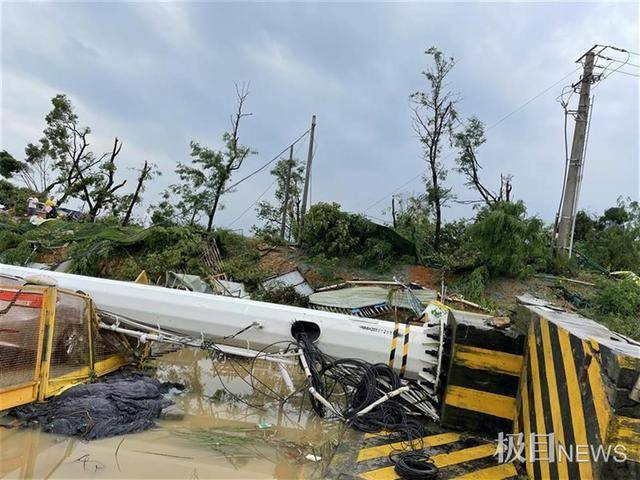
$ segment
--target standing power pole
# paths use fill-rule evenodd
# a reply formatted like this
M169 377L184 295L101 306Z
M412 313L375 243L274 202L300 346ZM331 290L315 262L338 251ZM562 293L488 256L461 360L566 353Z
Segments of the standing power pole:
M559 215L555 249L557 254L571 256L571 250L577 203L582 172L590 106L590 96L591 86L594 80L593 73L595 53L591 50L585 54L583 75L580 81L580 92L578 108L575 118L575 125L572 146L567 168L567 173L564 186L564 194Z
M289 194L290 190L290 185L291 171L293 163L293 151L294 147L291 144L287 171L285 189L285 193L283 205L282 219L281 224L280 236L283 241L285 238L285 234L286 222L288 211Z
M309 146L307 159L305 175L305 179L302 202L302 207L300 219L300 231L302 231L303 221L304 223L304 217L306 213L308 193L312 161L313 156L314 140L314 135L316 123L316 116L313 114L311 123L310 134Z

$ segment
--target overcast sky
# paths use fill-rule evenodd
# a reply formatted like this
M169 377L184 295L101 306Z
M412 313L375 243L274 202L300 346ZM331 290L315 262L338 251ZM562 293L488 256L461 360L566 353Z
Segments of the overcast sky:
M269 3L1 3L2 38L1 77L1 148L22 159L25 144L40 138L52 95L65 92L72 100L82 123L93 127L95 151L107 150L116 135L125 142L121 155L123 174L133 179L133 170L145 160L157 163L164 174L147 189L145 204L156 201L161 191L175 180L173 170L177 161L188 161L190 139L218 148L234 105L234 82L251 81L251 92L246 105L253 114L242 123L241 141L260 152L245 162L237 178L262 165L308 128L312 113L318 115L317 146L312 178L312 201L336 201L349 211L363 211L425 169L420 149L411 127L408 94L426 86L420 73L429 62L423 51L433 44L458 59L449 81L462 98L457 110L464 117L476 114L490 126L577 68L575 60L594 44L610 44L640 53L638 5L634 4L523 3L297 4ZM564 85L579 79L577 71L488 132L488 140L479 153L485 182L498 186L500 172L514 174L514 196L525 201L531 213L552 221L559 200L564 162L563 113L555 99ZM639 197L639 78L615 72L597 87L580 206L597 213L621 196ZM224 199L225 207L215 222L226 227L252 204L272 181L267 171L249 180ZM476 198L453 170L447 180L461 200ZM446 218L469 217L474 213L468 205L453 205L445 211ZM386 218L390 196L366 211L372 216ZM252 208L232 226L247 229L256 221ZM416 194L424 190L418 178L398 191ZM307 146L301 143L296 155L305 158ZM639 75L639 67L624 66L624 70ZM640 57L633 55L629 62L640 66ZM451 169L453 157L443 160Z

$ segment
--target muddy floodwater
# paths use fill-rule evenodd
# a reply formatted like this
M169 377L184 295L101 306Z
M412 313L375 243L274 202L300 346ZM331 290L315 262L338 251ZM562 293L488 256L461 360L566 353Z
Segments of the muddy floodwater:
M158 427L149 431L87 442L77 438L70 438L44 433L37 429L0 428L0 478L155 478L214 479L253 478L258 479L321 478L331 460L337 445L354 434L339 423L324 421L315 415L301 393L294 394L284 405L280 400L291 394L277 365L269 362L231 359L213 361L206 352L192 349L184 349L157 357L157 375L160 380L184 383L184 392L171 395L177 406L169 417L158 421ZM301 385L298 367L287 367L297 388Z

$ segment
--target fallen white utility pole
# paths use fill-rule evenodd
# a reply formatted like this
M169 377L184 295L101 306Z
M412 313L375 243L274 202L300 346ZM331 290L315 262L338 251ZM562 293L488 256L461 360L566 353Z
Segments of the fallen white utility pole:
M437 305L427 307L424 325L411 325L289 306L133 283L0 264L0 275L20 277L29 283L29 277L42 279L43 275L56 282L59 287L88 294L98 309L113 315L131 319L152 329L174 334L205 339L216 344L274 354L288 342L294 342L296 333L303 332L325 353L335 358L357 358L372 363L386 363L406 378L418 380L430 394L435 395L440 376L443 348L444 328L448 315L446 310Z

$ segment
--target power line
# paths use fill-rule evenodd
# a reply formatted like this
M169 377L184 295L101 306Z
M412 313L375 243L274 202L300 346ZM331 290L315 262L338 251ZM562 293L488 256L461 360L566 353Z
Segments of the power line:
M387 220L377 217L371 215L364 213L366 214L363 214L365 217L379 221L386 225L390 224L389 220Z
M365 209L361 211L365 213L371 209L390 196L396 193L403 188L414 181L415 180L423 175L422 171L417 175L416 175L393 191L385 195Z
M605 56L601 55L597 55L598 57L611 62L615 62L622 63L629 66L636 67L640 67L640 65L623 61L624 60L615 59Z
M268 166L279 158L293 145L295 145L305 137L309 133L309 129L301 135L293 142L289 144L280 152L276 155L270 160L259 168L255 170L232 185L224 190L222 194L228 193L230 191L241 183L255 175L263 170Z
M246 214L251 208L255 206L260 199L273 187L277 180L277 177L256 199L252 204L247 207L244 211L229 224L228 224L226 228L230 228L232 226Z
M611 72L612 73L618 73L627 75L632 76L638 78L640 78L640 75L638 74L633 73L620 70L616 70Z
M235 219L225 228L228 228L235 224L239 220L254 206L255 206L258 201L270 190L277 181L277 177L270 186L248 207ZM288 148L292 145L297 145L295 144L300 142L298 141L302 138L309 132L307 131L295 142L291 144ZM300 148L299 143L294 150L294 158Z
M543 90L528 100L523 104L511 112L506 115L496 122L487 128L485 131L489 131L490 130L524 108L532 102L538 98L546 93L554 87L572 75L577 71L580 70L580 66L562 77L562 78Z
M540 92L512 111L501 118L490 126L486 128L485 132L487 132L500 124L521 110L541 96L543 95L580 69L580 66L570 72L554 83ZM391 192L386 194L382 197L361 211L365 213L390 196L394 194L423 175L422 172L413 177ZM444 160L452 156L456 151L451 151L441 159Z
M609 48L620 52L625 53L632 55L640 56L640 53L629 51L628 50L610 45L603 45L597 44L593 47L605 47L601 51L601 52L607 48Z

